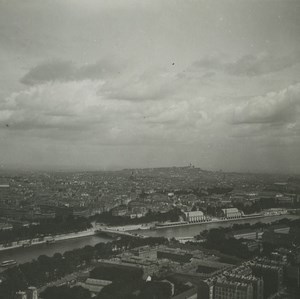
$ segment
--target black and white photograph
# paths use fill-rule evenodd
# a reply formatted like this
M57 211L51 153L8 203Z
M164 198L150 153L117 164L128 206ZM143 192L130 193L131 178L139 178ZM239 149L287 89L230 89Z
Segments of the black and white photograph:
M300 299L300 0L0 0L0 299Z

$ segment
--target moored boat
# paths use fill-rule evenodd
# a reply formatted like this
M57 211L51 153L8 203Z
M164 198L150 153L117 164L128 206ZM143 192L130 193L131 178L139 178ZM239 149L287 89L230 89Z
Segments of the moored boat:
M18 263L14 260L7 260L2 262L1 261L0 267L8 267L16 265Z

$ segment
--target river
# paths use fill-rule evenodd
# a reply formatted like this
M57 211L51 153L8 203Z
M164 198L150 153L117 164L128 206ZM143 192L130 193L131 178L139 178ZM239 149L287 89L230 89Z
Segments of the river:
M52 256L55 252L61 253L89 245L93 246L101 242L109 242L111 239L94 235L92 236L66 240L64 241L59 241L50 245L43 244L30 247L14 249L0 252L0 262L11 259L15 260L19 263L27 262L37 258L38 256L43 255ZM173 237L177 238L184 237L191 237L196 235L205 230L220 227L227 227L231 226L235 223L243 224L244 223L248 223L253 224L259 222L268 223L285 218L294 219L299 218L299 216L284 215L282 216L278 216L253 219L245 219L232 222L212 223L206 223L184 226L179 227L163 228L155 230L138 230L137 233L147 236L172 238Z
M268 223L276 221L284 218L295 219L299 218L299 216L289 215L280 215L282 216L277 216L252 219L243 219L230 222L212 223L204 223L189 225L174 227L155 229L157 230L147 230L143 231L143 230L136 231L137 233L148 236L157 237L165 237L170 238L174 237L176 238L189 237L193 237L197 235L202 231L220 227L229 227L235 224L244 224L248 223L253 224L260 222L264 223Z
M55 253L64 253L65 251L69 251L74 249L83 247L87 245L93 246L101 242L107 242L112 239L100 237L95 235L92 236L84 237L66 240L57 242L49 245L45 244L42 244L29 247L22 248L18 248L5 251L0 251L0 262L11 259L15 260L19 263L29 262L30 261L37 258L38 256L43 255L51 256Z

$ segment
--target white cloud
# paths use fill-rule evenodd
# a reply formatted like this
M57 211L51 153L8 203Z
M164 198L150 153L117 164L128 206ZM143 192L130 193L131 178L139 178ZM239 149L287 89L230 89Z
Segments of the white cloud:
M299 120L300 96L300 83L292 85L278 92L271 92L263 96L255 97L243 103L238 106L233 110L232 123L235 124L278 124L293 123Z
M198 99L192 100L168 98L161 97L157 99L136 101L129 100L125 97L121 99L111 98L108 94L104 81L94 80L81 80L83 81L52 82L31 86L20 92L14 93L0 105L0 123L4 125L8 123L10 132L14 130L33 133L33 129L38 137L46 135L53 139L60 139L62 135L67 140L74 139L77 134L79 140L83 134L91 139L85 141L113 144L122 143L128 144L141 143L151 143L158 144L164 140L168 142L175 142L191 138L195 138L201 129L201 125L210 123L209 117L200 105L204 102ZM137 93L136 98L142 97L149 98L148 91L136 89ZM179 130L185 133L184 138L178 134ZM130 90L134 94L134 87Z

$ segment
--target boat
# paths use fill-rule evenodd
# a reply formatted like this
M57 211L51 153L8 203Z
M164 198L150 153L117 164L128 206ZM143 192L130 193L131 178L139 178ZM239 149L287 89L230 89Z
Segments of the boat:
M18 263L14 260L7 260L2 262L1 261L0 267L8 267L16 265Z
M29 241L27 241L23 243L22 246L23 247L27 247L31 246L31 242Z
M45 238L46 244L50 244L48 245L55 243L56 240L53 238Z

